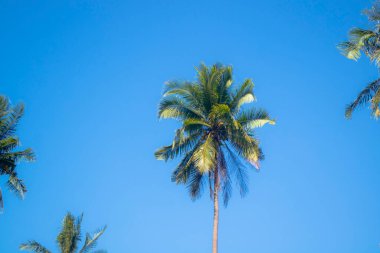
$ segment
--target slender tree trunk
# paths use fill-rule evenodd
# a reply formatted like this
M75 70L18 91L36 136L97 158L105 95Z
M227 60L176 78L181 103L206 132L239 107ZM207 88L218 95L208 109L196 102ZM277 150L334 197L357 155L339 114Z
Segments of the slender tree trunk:
M213 230L213 238L212 249L212 253L217 253L218 251L218 233L219 213L219 202L218 198L219 186L219 178L218 171L219 170L215 169L214 176L214 191L213 195L214 205L214 211Z

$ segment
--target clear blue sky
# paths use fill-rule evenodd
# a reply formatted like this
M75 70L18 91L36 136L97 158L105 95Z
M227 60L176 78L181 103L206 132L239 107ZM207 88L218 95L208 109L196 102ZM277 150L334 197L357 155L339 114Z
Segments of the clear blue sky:
M380 190L379 121L369 119L369 111L364 109L357 112L351 121L344 120L344 108L366 84L378 76L376 68L363 58L357 63L345 59L336 49L336 44L345 39L348 29L354 26L366 26L367 21L360 11L371 5L371 1L360 0L185 1L1 1L0 6L0 93L8 95L14 103L22 101L26 104L26 114L18 130L24 147L31 146L37 152L38 162L19 166L20 174L30 190L23 202L5 190L5 213L0 216L0 253L16 253L20 243L33 238L54 250L54 243L63 215L69 210L76 214L84 213L84 230L93 231L106 223L110 227L98 245L112 253L146 253L159 252L178 253L211 252L212 204L207 196L193 203L183 186L177 186L170 181L170 174L176 163L156 161L153 155L155 149L171 141L177 122L157 120L157 108L164 82L170 79L194 79L194 67L202 61L208 64L219 62L233 65L236 82L251 76L256 84L257 106L265 107L278 122L276 126L265 127L258 132L266 157L260 173L250 172L250 194L242 200L235 192L228 208L221 211L220 236L220 253L337 253L380 252Z

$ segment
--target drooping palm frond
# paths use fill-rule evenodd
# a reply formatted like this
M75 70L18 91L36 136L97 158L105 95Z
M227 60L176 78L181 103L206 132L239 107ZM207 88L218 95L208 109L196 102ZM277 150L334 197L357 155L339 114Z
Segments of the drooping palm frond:
M380 79L377 79L369 84L366 88L362 90L354 101L346 107L346 109L345 114L346 118L351 118L353 111L359 106L366 105L364 104L370 103L372 108L373 116L378 117L379 117L378 113L377 113L379 106L379 99L380 83Z
M91 235L87 233L85 239L84 244L79 250L79 243L81 240L81 226L83 218L83 214L76 218L70 213L67 213L64 218L62 222L62 228L56 239L60 253L107 253L103 250L92 251L96 246L98 239L102 236L106 229L106 226ZM25 250L32 251L38 253L50 253L50 251L48 250L39 243L33 240L34 241L29 241L20 245L20 250Z
M7 181L8 188L23 200L24 196L27 191L26 187L22 180L17 177L17 174L13 173L15 174L10 175Z
M187 81L183 82L173 81L167 82L159 108L159 118L172 118L182 121L182 126L177 131L172 144L158 149L155 154L157 159L166 161L178 157L182 158L176 169L173 171L172 178L174 182L187 185L190 195L194 199L198 198L203 191L204 185L208 182L210 191L214 191L216 187L222 192L225 206L231 196L232 182L236 181L241 195L244 196L248 189L246 167L240 160L244 160L248 164L258 166L258 161L264 158L258 141L254 136L254 129L265 125L275 123L264 110L251 109L243 110L243 105L252 103L255 99L253 82L249 79L245 80L241 86L232 85L232 67L216 64L210 67L202 64L197 69L197 80L193 82Z
M51 251L50 251L39 243L35 241L29 241L26 243L24 243L19 246L20 250L24 250L33 252L38 253L51 253Z

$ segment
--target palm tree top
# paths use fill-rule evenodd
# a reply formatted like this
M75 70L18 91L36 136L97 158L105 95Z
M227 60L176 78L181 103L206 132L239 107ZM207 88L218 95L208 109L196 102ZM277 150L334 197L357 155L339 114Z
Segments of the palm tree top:
M158 118L173 118L182 122L182 126L177 130L172 144L158 149L155 153L156 159L166 161L179 156L183 158L173 173L172 180L178 183L186 184L193 199L199 197L206 182L212 185L213 175L217 167L221 180L221 187L223 191L224 203L227 204L231 193L233 177L236 179L241 195L247 192L247 181L246 169L252 166L259 168L259 161L265 158L253 130L268 123L275 124L264 109L248 108L243 106L257 100L253 91L254 85L251 79L247 79L240 85L234 85L232 77L232 67L218 64L208 67L203 63L197 69L197 81L170 81L166 83L163 97L159 106Z
M85 239L82 247L79 246L79 244L82 240L81 226L83 218L83 214L76 218L70 213L67 213L63 220L61 230L56 239L60 253L107 253L103 250L92 251L96 246L97 242L99 238L106 230L106 226L102 228L97 230L94 234L90 235L88 232L85 236ZM38 253L50 253L52 252L36 241L32 240L27 242L20 245L20 249Z
M371 61L375 63L377 67L380 67L380 0L374 3L371 9L365 10L364 13L373 24L372 29L353 28L349 32L349 40L339 44L338 47L343 55L348 58L357 61L363 52ZM380 102L380 78L368 84L361 92L360 92L355 100L346 107L345 114L346 118L351 118L354 110L359 106L369 104L373 118L380 118L380 110L379 106Z

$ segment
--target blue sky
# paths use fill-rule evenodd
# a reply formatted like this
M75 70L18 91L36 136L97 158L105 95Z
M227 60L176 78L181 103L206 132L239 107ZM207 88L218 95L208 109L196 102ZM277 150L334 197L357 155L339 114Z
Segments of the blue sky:
M34 147L38 159L35 163L19 165L19 172L30 190L23 202L5 191L5 213L0 216L0 252L16 253L20 243L34 238L53 250L62 217L68 210L78 215L84 211L84 230L91 231L107 223L108 229L98 246L111 252L127 252L142 253L163 252L190 253L211 251L212 204L208 196L192 203L184 186L177 186L170 181L170 174L176 163L156 161L153 155L155 149L171 141L177 122L157 120L157 108L164 82L171 79L194 79L194 67L203 62L210 64L217 62L234 65L234 79L238 82L250 76L256 84L257 106L265 107L277 121L277 125L266 127L258 131L266 157L260 173L250 172L250 193L242 200L235 192L228 208L221 211L220 234L220 253L238 252L283 253L337 253L380 252L380 183L378 145L380 141L379 122L369 118L369 111L364 109L357 112L351 121L344 120L344 108L366 84L378 76L376 68L363 58L357 63L345 59L336 49L336 45L346 38L347 31L354 26L367 26L367 21L360 11L372 4L366 0L177 1L1 1L0 6L1 39L0 44L0 92L10 97L13 103L23 101L26 105L26 113L18 130L24 147Z

